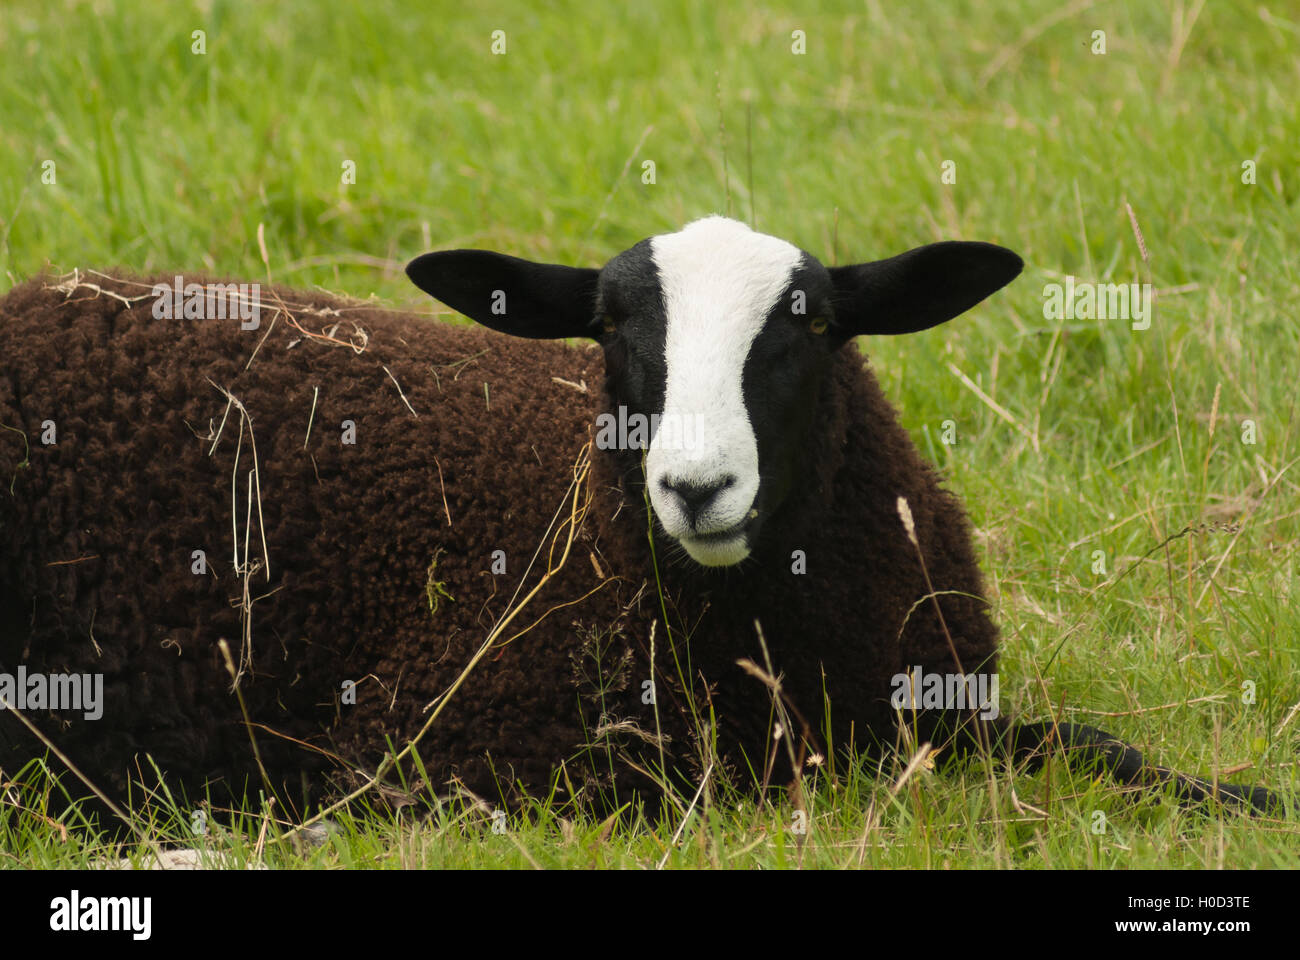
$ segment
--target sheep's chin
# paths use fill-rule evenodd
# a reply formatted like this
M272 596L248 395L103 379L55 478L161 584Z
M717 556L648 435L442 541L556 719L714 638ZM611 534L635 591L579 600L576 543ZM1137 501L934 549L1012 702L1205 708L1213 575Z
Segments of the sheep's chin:
M704 566L716 567L731 566L739 563L749 556L750 550L745 533L741 530L733 537L723 540L703 540L695 538L683 537L678 540L692 559Z

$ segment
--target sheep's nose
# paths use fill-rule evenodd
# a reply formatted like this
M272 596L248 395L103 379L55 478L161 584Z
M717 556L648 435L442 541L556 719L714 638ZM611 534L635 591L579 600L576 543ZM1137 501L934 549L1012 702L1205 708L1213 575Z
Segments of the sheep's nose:
M708 507L718 494L735 483L737 479L731 475L726 475L719 479L702 482L671 480L665 477L660 480L661 487L679 499L693 527L700 513Z

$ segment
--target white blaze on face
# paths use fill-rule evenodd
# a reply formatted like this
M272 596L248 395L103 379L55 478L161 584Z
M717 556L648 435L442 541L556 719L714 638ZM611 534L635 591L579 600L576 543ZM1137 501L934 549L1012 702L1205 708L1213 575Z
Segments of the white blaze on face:
M784 240L755 232L740 222L712 216L692 223L679 232L651 238L651 250L660 280L667 323L665 339L666 391L662 423L649 447L646 464L652 506L661 524L699 563L710 565L736 564L749 553L740 529L746 522L759 487L757 442L744 402L742 376L746 359L769 311L783 294L803 253ZM706 488L727 484L692 519L681 499L668 487L685 485Z

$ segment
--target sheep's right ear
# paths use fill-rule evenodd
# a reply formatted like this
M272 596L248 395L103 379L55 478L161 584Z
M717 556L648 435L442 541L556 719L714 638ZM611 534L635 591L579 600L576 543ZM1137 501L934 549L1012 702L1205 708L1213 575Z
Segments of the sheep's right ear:
M941 324L968 310L1015 278L1023 268L1023 260L1011 250L989 243L948 241L922 246L884 260L829 269L834 289L835 323L848 337L863 334L898 334L919 331Z
M597 337L601 331L594 318L598 269L542 264L498 253L479 250L454 250L423 254L409 263L405 271L417 286L445 304L485 326L510 335L536 339L556 339L570 337Z

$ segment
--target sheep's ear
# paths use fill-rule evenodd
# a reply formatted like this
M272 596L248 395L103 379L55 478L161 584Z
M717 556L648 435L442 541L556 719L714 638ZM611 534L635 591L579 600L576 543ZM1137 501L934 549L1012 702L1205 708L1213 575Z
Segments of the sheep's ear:
M598 336L600 331L593 321L598 270L538 263L493 252L478 250L454 250L424 254L411 261L406 269L409 278L424 291L459 312L488 327L507 334L534 339Z
M1023 261L1014 252L990 243L948 241L923 246L884 260L829 269L835 292L836 323L850 336L865 334L901 334L927 329L956 317L1010 282L1022 271Z

